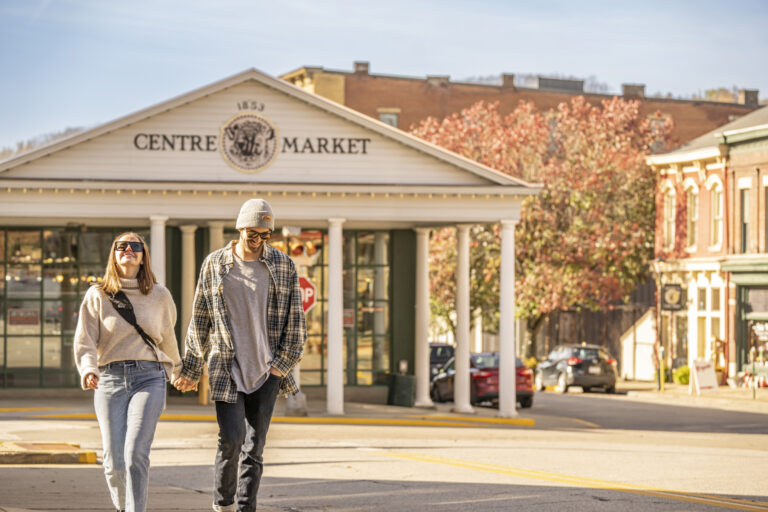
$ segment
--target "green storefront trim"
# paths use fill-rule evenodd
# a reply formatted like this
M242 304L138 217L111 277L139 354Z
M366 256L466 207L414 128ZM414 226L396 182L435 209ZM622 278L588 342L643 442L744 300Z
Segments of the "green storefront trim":
M737 286L736 293L737 302L736 309L736 353L737 371L743 370L745 365L749 364L749 322L759 321L768 321L768 312L757 312L749 311L748 304L748 296L750 288L759 287L768 287L768 255L733 261L728 261L721 265L721 269L730 273L730 280Z

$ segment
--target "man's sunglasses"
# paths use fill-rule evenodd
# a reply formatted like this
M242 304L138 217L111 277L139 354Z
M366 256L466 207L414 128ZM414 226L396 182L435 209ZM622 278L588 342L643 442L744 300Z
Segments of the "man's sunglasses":
M246 239L253 240L257 238L261 238L263 240L270 240L272 233L272 231L260 232L253 230L246 230Z
M119 252L124 252L129 246L133 253L144 252L144 245L142 242L132 241L120 241L115 243L115 250Z

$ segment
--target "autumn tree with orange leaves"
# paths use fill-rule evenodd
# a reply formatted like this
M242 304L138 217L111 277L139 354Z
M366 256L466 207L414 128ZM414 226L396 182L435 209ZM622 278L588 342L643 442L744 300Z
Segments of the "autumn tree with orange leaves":
M524 200L521 220L516 231L516 313L528 321L529 329L535 333L549 313L560 310L587 309L594 310L609 309L628 296L638 281L646 277L653 252L655 212L655 176L645 163L645 157L654 150L665 150L673 122L658 115L650 119L640 113L640 102L614 98L593 106L581 96L552 110L540 113L531 103L522 103L508 116L500 116L496 104L478 103L441 121L429 118L411 130L415 135L512 176L545 185L542 193ZM498 329L498 276L500 248L498 225L490 225L473 228L471 248L471 308L482 312L485 331L494 332ZM432 237L430 271L433 312L453 327L452 312L455 308L455 229L438 230Z

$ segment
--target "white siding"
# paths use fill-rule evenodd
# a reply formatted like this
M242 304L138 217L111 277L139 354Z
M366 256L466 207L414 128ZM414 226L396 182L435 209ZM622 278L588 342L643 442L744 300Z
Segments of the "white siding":
M443 162L252 80L234 86L198 100L154 116L2 173L2 178L39 179L171 181L200 182L385 184L492 185L488 180ZM237 103L245 100L263 103L265 107L260 114L272 121L279 131L281 151L283 137L296 138L300 141L306 138L368 138L367 154L307 154L279 153L273 164L264 171L253 174L240 173L227 164L217 149L213 152L185 151L142 151L134 148L134 137L139 133L215 135L218 141L221 126L238 112Z

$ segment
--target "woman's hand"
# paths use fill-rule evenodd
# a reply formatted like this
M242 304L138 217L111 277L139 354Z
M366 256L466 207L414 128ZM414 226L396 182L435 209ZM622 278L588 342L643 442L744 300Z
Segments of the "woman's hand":
M176 389L182 392L185 392L193 390L197 390L198 384L184 377L178 377L173 384Z
M86 389L91 389L95 390L98 389L98 384L99 378L95 373L90 373L86 375L84 380Z

